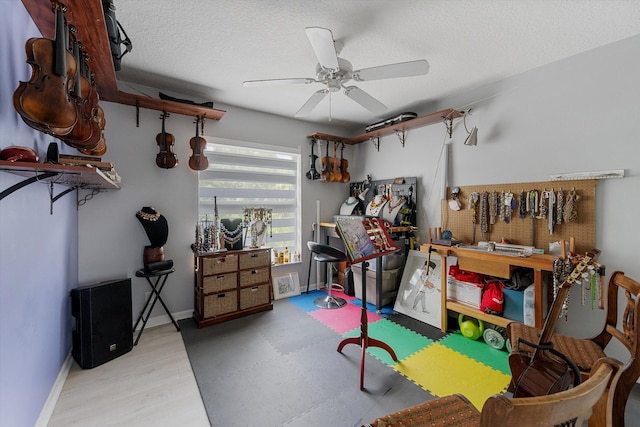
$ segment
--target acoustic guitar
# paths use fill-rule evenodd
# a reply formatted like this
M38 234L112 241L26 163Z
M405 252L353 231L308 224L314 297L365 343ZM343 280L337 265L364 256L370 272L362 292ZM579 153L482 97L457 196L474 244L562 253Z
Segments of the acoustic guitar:
M594 270L600 251L592 248L581 260L562 284L546 318L538 343L531 343L520 339L519 344L524 344L533 348L533 352L529 353L517 350L512 352L508 359L514 387L513 393L514 397L530 397L546 395L568 389L572 385L579 385L581 381L581 375L575 364L567 357L553 348L551 338L555 329L565 299L572 285L580 280L584 274L588 275L596 271L586 273L585 269Z

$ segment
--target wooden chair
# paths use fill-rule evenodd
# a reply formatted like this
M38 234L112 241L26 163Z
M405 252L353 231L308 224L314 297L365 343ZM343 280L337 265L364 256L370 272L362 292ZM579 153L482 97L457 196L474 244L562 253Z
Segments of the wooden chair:
M566 355L575 362L582 374L583 380L587 378L597 360L606 356L604 350L613 337L626 347L630 354L630 358L623 368L616 388L612 390L613 398L610 408L606 408L606 412L612 412L615 427L625 427L624 416L627 399L640 374L640 348L637 335L640 328L640 305L638 300L640 292L640 283L626 276L621 271L615 271L609 281L607 295L606 320L602 330L597 336L589 339L578 339L558 334L554 334L551 339L555 349ZM509 337L512 349L518 349L518 340L521 338L530 342L536 342L540 330L514 321L507 326L507 333ZM623 293L627 303L620 323L622 330L617 329L618 321L618 295ZM591 420L590 425L594 426L603 425ZM602 415L596 414L593 419L600 419ZM526 350L526 347L519 350Z
M407 427L436 426L445 427L449 426L464 427L511 427L572 426L581 427L583 422L591 416L593 406L606 405L606 400L611 398L607 390L616 385L623 364L611 358L603 358L597 363L588 380L574 388L557 393L538 397L520 398L510 398L504 395L493 395L484 404L480 413L461 393L436 399L381 417L362 427ZM611 414L600 426L612 426Z

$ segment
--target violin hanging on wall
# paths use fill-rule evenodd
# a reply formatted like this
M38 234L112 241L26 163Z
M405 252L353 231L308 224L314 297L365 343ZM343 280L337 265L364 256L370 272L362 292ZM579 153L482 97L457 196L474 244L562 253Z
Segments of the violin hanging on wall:
M32 74L28 82L21 82L13 95L13 104L15 109L27 125L37 130L56 136L66 135L72 130L78 120L78 116L76 104L71 94L76 78L78 68L76 60L67 48L66 27L64 16L65 9L61 4L55 4L56 20L56 40L51 40L44 38L30 38L25 45L27 62L32 68Z
M162 122L162 131L156 137L156 141L160 149L160 150L156 157L156 163L158 167L166 169L174 168L178 164L178 160L176 156L172 151L172 147L175 141L175 139L173 135L165 131L165 120L169 114L164 111L161 116Z
M195 137L190 139L190 145L192 149L192 154L189 160L188 164L191 169L199 171L207 169L209 163L207 158L204 154L204 149L206 146L206 140L199 136L199 126L202 125L202 133L204 133L203 127L204 125L204 115L202 119L198 116L196 116L196 133Z

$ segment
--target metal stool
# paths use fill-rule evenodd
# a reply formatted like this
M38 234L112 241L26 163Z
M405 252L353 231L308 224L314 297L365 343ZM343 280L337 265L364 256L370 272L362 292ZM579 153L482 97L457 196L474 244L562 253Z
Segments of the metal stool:
M341 262L346 261L346 257L345 253L336 248L310 241L306 243L309 249L314 255L313 259L318 262L323 263ZM331 276L329 273L327 277L328 287L328 295L325 297L320 297L314 300L314 305L320 308L333 309L342 307L346 304L346 300L343 298L332 296L332 290L333 286L331 282ZM308 276L310 284L311 261L310 259ZM309 283L307 286L307 293L309 288Z

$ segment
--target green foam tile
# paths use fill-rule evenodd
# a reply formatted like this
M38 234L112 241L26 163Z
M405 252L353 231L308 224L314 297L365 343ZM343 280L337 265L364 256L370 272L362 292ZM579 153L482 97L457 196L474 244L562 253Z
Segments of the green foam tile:
M391 347L400 361L419 351L433 343L433 341L404 327L386 319L381 320L368 324L368 337L377 339L385 343ZM386 350L376 347L368 347L367 352L389 366L394 366L396 363ZM360 329L355 329L344 334L343 337L356 337L360 335Z
M508 363L508 353L503 350L498 350L487 345L482 339L476 340L471 340L465 337L459 332L452 333L437 342L457 352L467 356L481 363L505 374L511 375Z

